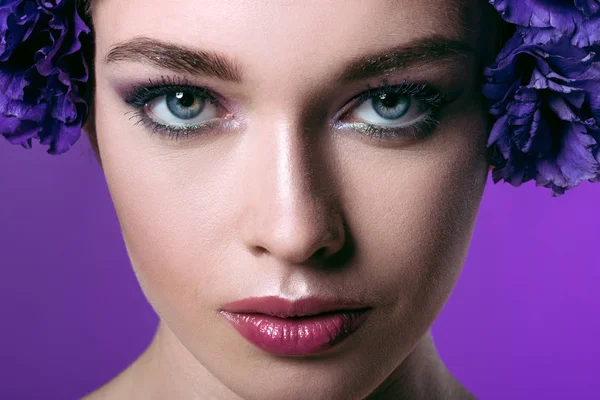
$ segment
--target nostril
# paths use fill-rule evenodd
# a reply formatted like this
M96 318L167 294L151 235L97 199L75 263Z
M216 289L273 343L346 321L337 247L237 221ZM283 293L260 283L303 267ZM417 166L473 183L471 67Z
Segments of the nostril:
M315 258L320 258L324 256L326 252L326 247L321 247L314 253L312 257Z
M256 246L253 249L253 253L254 251L255 255L261 255L268 252L268 250L264 247L260 246Z

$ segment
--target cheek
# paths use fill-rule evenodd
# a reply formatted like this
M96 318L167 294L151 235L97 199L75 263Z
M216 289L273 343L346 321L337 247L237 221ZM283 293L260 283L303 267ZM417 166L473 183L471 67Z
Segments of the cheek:
M485 118L476 108L464 112L453 120L449 119L440 127L440 131L427 144L389 150L365 151L350 141L342 144L337 151L338 156L334 163L339 171L341 203L346 205L345 216L356 243L357 250L355 264L372 286L380 292L387 304L396 304L403 316L400 320L423 318L420 327L430 324L447 299L460 273L468 248L487 174L487 162L485 158Z
M197 146L193 149L183 150L175 142L171 143L152 136L141 127L135 127L122 110L109 105L119 103L99 90L97 96L98 103L108 105L97 109L97 121L98 143L101 151L103 168L120 224L130 260L144 293L159 314L173 315L175 307L185 307L184 312L190 315L198 306L192 299L218 279L223 279L223 271L217 268L227 247L231 226L227 224L228 205L221 200L228 197L223 182L231 182L234 172L226 168L227 159L221 156L227 154L227 147L231 144L224 141L216 141L213 146Z
M157 160L136 156L137 165L117 175L107 172L110 188L122 229L123 235L132 265L146 296L158 313L167 315L177 313L192 315L198 311L197 307L211 308L210 304L196 302L199 295L201 300L207 300L207 288L216 287L217 282L223 281L225 271L221 266L231 239L232 228L227 218L228 208L222 197L223 193L219 191L226 176L218 177L210 174L211 169L199 167L197 171L192 171L172 159ZM188 176L187 182L176 178L183 175ZM109 163L108 168L116 166ZM119 162L115 157L114 162Z

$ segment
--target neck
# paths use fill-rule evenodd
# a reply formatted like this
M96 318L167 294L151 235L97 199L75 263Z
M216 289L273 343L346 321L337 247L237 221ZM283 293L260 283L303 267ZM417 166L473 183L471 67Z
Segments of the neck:
M444 364L436 349L429 329L408 356L376 390L364 400L415 400L477 400L474 396L456 380Z
M86 397L82 400L93 400L97 398L126 399L154 399L167 398L171 399L224 400L244 400L225 386L200 364L182 344L168 327L161 321L152 342L146 350L137 360L118 376L102 388ZM438 399L451 400L471 400L475 399L450 373L441 361L434 344L429 330L409 355L385 380L381 385L364 400L400 400L404 399L417 400L434 400Z

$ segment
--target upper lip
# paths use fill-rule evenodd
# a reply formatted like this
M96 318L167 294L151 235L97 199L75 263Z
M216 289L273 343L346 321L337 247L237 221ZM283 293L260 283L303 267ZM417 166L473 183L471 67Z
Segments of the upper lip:
M340 301L334 299L321 297L308 297L293 301L275 296L270 296L266 297L252 297L228 303L223 306L222 310L230 312L241 313L259 313L278 317L282 318L304 316L308 316L343 310L365 311L371 307L355 303Z

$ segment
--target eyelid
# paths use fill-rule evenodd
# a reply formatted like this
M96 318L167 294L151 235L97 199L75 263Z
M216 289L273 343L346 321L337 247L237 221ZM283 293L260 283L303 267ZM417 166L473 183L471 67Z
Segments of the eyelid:
M162 95L168 94L178 90L191 92L202 97L207 99L229 113L235 112L238 108L213 88L208 85L200 85L195 83L186 77L174 77L161 75L159 79L155 80L149 79L144 83L133 84L122 95L124 102L130 106L140 108L144 106L143 99L150 101Z
M153 134L157 134L162 137L174 140L188 140L221 126L232 124L232 115L223 104L221 97L209 88L192 84L185 78L174 78L161 76L161 82L155 83L148 79L149 84L133 85L128 92L123 95L124 102L134 109L130 112L134 115L130 119L137 118L135 125L141 125L147 128ZM159 118L153 118L147 111L148 106L158 101L166 101L166 96L178 91L185 91L199 97L203 101L213 104L221 113L225 110L225 116L221 118L213 118L191 125L177 125L163 124Z
M365 136L379 145L388 146L394 146L401 143L406 143L406 140L421 139L428 138L440 124L439 116L447 105L456 100L455 92L450 99L446 94L427 82L417 83L407 83L405 79L399 84L391 84L384 80L382 84L373 87L369 85L368 89L355 96L344 105L333 120L332 128L339 132L357 133ZM424 106L424 113L417 119L412 121L406 125L398 126L367 122L359 118L347 121L345 117L368 101L383 93L387 94L393 93L414 98Z
M160 131L162 136L168 136L172 139L185 139L204 134L206 130L215 129L222 119L224 123L231 124L233 114L229 113L223 118L215 118L198 124L185 127L178 127L159 123L144 112L144 108L148 103L168 94L178 90L191 92L198 95L222 109L228 109L223 104L229 101L221 101L221 96L206 87L192 84L185 78L166 78L161 76L162 83L156 84L149 79L150 85L141 85L135 86L123 97L126 103L135 108L135 113L141 120L137 122L148 127L155 133ZM378 85L372 86L368 84L368 89L361 92L350 99L339 111L335 113L334 122L332 127L337 128L344 126L350 126L351 122L340 122L339 117L345 116L350 110L381 93L401 93L412 96L426 103L435 112L451 101L447 101L444 95L432 85L428 83L408 83L404 80L397 84L391 84L385 79ZM370 129L385 132L390 137L394 136L393 131L416 131L427 122L423 118L409 127L391 127L365 122L357 123L363 126L360 130ZM430 121L437 122L432 115Z
M149 84L133 85L123 96L125 102L129 105L140 107L144 106L139 99L145 92L147 101L172 92L178 90L190 91L196 94L211 100L215 104L233 114L238 114L238 105L232 105L230 101L208 86L194 84L188 78L174 77L166 77L161 75L159 82L153 82L152 79L148 79ZM441 94L443 92L428 82L410 83L404 79L395 83L390 83L386 78L373 85L367 83L367 89L360 92L347 101L334 115L334 120L343 115L354 105L361 100L365 101L377 94L395 89L404 86L406 90L414 90L419 87L424 87L427 91L440 97L443 102L445 100L454 101ZM136 105L136 97L138 101Z
M220 104L220 102L209 90L195 86L177 85L157 85L153 86L140 86L133 89L125 98L125 102L130 105L137 108L143 107L147 104L171 93L179 91L183 91L193 93L194 95L211 102Z
M191 121L197 117L186 120L180 118L171 111L165 103L168 102L167 95L161 95L154 98L144 105L142 109L148 117L158 124L171 127L175 129L180 129L190 127L197 127L211 120L215 119L215 117L206 119L202 121L198 121L195 123ZM202 95L200 100L204 103L199 116L212 105L217 109L217 114L220 106L207 96ZM168 111L176 121L166 121L160 118L155 108L162 106L163 110L166 106Z
M395 84L391 83L385 78L379 85L368 85L368 89L359 93L350 99L339 111L335 113L334 119L336 126L340 118L344 117L354 108L382 93L396 92L400 92L404 94L413 96L422 101L424 101L431 107L435 109L441 108L445 105L450 102L440 91L430 84L425 82L415 83L409 83L405 79L400 82Z

